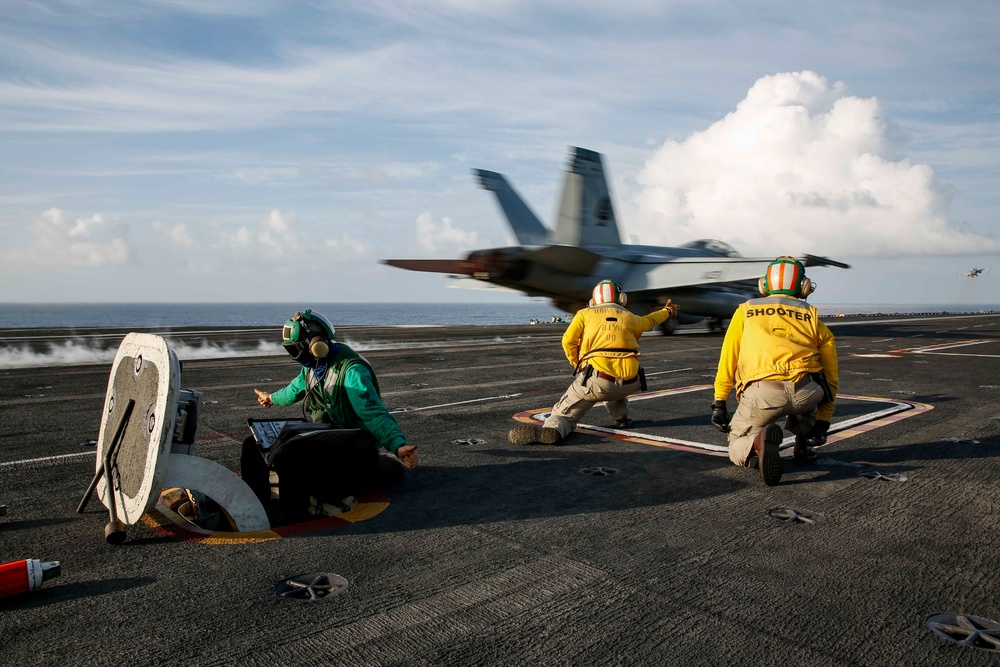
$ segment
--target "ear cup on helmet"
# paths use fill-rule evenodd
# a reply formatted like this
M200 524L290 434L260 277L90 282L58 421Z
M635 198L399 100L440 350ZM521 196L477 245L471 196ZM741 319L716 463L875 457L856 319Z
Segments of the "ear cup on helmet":
M767 296L770 294L767 290L766 280L766 276L762 276L758 282L758 290L763 296Z
M620 292L617 301L619 305L623 307L626 306L627 302L627 296L624 292Z
M329 354L330 348L326 340L320 337L313 337L309 342L309 352L317 359L323 359Z
M815 291L816 286L808 277L803 277L800 287L799 292L799 298L805 298Z

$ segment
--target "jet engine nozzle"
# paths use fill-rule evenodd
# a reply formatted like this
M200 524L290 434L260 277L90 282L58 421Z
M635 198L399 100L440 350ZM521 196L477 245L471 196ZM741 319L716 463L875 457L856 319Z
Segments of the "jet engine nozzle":
M462 272L478 279L488 279L502 277L507 273L511 265L512 255L507 249L490 249L475 251L469 254L466 259L461 262Z

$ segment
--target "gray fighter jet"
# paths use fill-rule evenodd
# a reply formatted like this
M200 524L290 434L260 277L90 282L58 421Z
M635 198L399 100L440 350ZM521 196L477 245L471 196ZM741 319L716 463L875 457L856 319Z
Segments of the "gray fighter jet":
M481 187L494 193L497 201L520 245L472 251L465 259L387 259L382 263L410 270L437 272L519 291L530 296L548 297L557 308L572 313L587 305L594 285L605 278L618 281L628 296L628 308L639 315L661 307L668 298L681 307L680 323L691 323L707 319L711 328L719 329L741 303L757 294L757 281L773 258L745 258L723 241L703 239L675 247L622 244L601 155L585 148L571 148L555 230L547 229L501 173L474 169ZM805 266L832 266L849 269L848 264L807 254L798 256ZM672 333L677 321L672 318L663 333Z

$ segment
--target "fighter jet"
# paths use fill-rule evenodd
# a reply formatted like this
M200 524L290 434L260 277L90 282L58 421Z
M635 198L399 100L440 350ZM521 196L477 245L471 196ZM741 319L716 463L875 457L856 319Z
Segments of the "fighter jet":
M989 271L989 267L981 268L977 268L973 267L970 270L963 274L960 274L959 277L967 277L974 278L987 271Z
M619 281L628 297L628 308L639 315L661 307L669 298L681 307L680 323L692 323L707 319L711 329L721 329L740 303L757 294L757 281L774 258L745 258L727 243L711 239L698 240L676 247L622 244L601 154L584 148L571 147L555 229L548 230L501 173L477 169L473 171L481 187L494 193L499 206L520 246L475 250L463 259L386 259L383 263L403 269L441 273L550 299L554 306L570 314L587 305L594 285L605 278ZM849 268L845 263L806 254L797 256L805 266L829 266ZM672 333L678 320L669 319L663 333Z

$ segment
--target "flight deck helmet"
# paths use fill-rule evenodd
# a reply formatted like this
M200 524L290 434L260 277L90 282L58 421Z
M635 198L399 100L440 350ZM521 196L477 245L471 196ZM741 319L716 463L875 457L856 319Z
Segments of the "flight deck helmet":
M627 301L627 295L623 292L620 284L616 281L608 279L600 282L593 290L591 303L592 305L617 304L625 307Z
M319 359L325 358L329 354L331 345L336 339L335 327L323 316L308 309L296 313L284 324L282 332L282 345L291 356L301 363L309 362L310 358Z
M784 295L804 299L816 289L816 285L806 277L804 265L794 257L788 256L780 256L770 263L764 275L760 279L758 285L759 291L764 295Z

